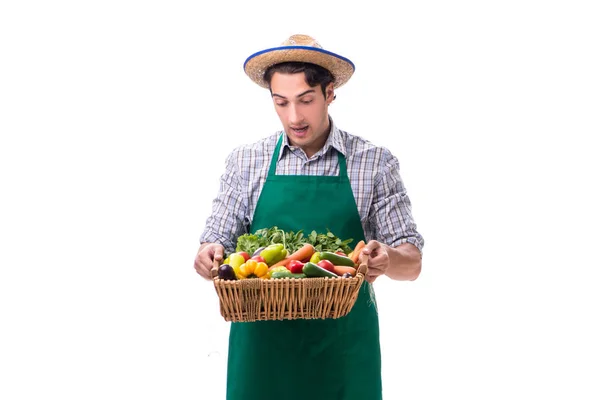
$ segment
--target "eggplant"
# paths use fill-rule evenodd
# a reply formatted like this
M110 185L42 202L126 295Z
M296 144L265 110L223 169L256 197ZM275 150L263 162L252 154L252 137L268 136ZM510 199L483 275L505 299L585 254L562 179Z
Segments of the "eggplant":
M259 256L262 251L267 247L265 246L258 248L252 255L251 257Z
M228 264L222 264L218 269L218 276L220 279L227 280L235 280L237 279L235 273L235 272L232 266Z

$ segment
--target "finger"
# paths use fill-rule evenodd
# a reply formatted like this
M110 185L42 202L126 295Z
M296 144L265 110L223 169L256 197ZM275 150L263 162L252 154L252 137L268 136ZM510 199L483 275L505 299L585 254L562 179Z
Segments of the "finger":
M201 276L206 279L210 278L209 277L209 269L208 271L204 263L198 262L196 262L195 267L196 272Z
M380 247L380 243L374 240L370 240L365 246L362 250L362 253L371 256L371 255L376 253L378 248Z
M207 273L204 269L201 269L197 270L198 274L205 279L209 279L209 277Z
M224 250L223 246L218 245L214 251L214 260L219 262L223 260L223 256Z
M380 264L375 264L377 265L368 265L368 275L369 273L372 275L380 275L384 273L384 266Z
M385 267L388 263L389 259L386 254L379 254L377 255L369 258L368 262L368 266L369 268L380 269L385 269Z
M212 262L209 264L204 264L201 269L200 271L200 275L207 280L211 280L212 278L211 274L211 270L213 266Z
M194 263L194 268L198 274L202 275L202 264L200 260L200 255L198 255L195 260Z
M197 273L206 279L210 279L210 270L213 266L213 262L210 255L205 253L202 253L197 255L194 266Z
M366 281L370 283L373 283L376 279L378 276L379 275L367 274L367 276L365 278Z

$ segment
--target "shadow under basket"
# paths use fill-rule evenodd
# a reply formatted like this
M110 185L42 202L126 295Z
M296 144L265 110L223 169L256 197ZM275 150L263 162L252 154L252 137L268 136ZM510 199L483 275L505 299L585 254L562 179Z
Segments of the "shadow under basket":
M221 314L226 321L237 322L247 322L273 320L314 319L333 319L343 317L350 312L356 301L367 270L366 263L361 261L355 276L347 278L308 278L258 279L224 280L217 277L218 263L212 268L211 273L215 289L219 297Z

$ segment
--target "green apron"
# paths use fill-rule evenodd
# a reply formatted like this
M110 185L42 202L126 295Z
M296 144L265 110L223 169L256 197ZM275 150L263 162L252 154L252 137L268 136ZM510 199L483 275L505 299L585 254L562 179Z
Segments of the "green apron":
M370 298L369 285L365 280L353 309L347 316L336 319L325 319L243 322L231 323L228 354L227 400L377 400L382 398L381 365L378 318L375 304ZM250 231L275 226L286 230L303 231L306 235L313 231L324 232L328 229L342 239L353 238L351 245L365 238L348 176L345 157L338 152L340 176L275 175L275 171L282 140L282 135L273 154L268 175L255 210Z

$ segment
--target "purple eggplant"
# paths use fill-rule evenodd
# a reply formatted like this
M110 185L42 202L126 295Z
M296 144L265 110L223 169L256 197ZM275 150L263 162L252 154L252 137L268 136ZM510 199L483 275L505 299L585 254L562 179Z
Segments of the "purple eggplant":
M220 279L227 280L235 280L237 279L235 273L235 272L232 266L228 264L222 264L218 269L218 276Z
M260 254L266 247L262 247L258 248L253 254L252 257L259 256Z

